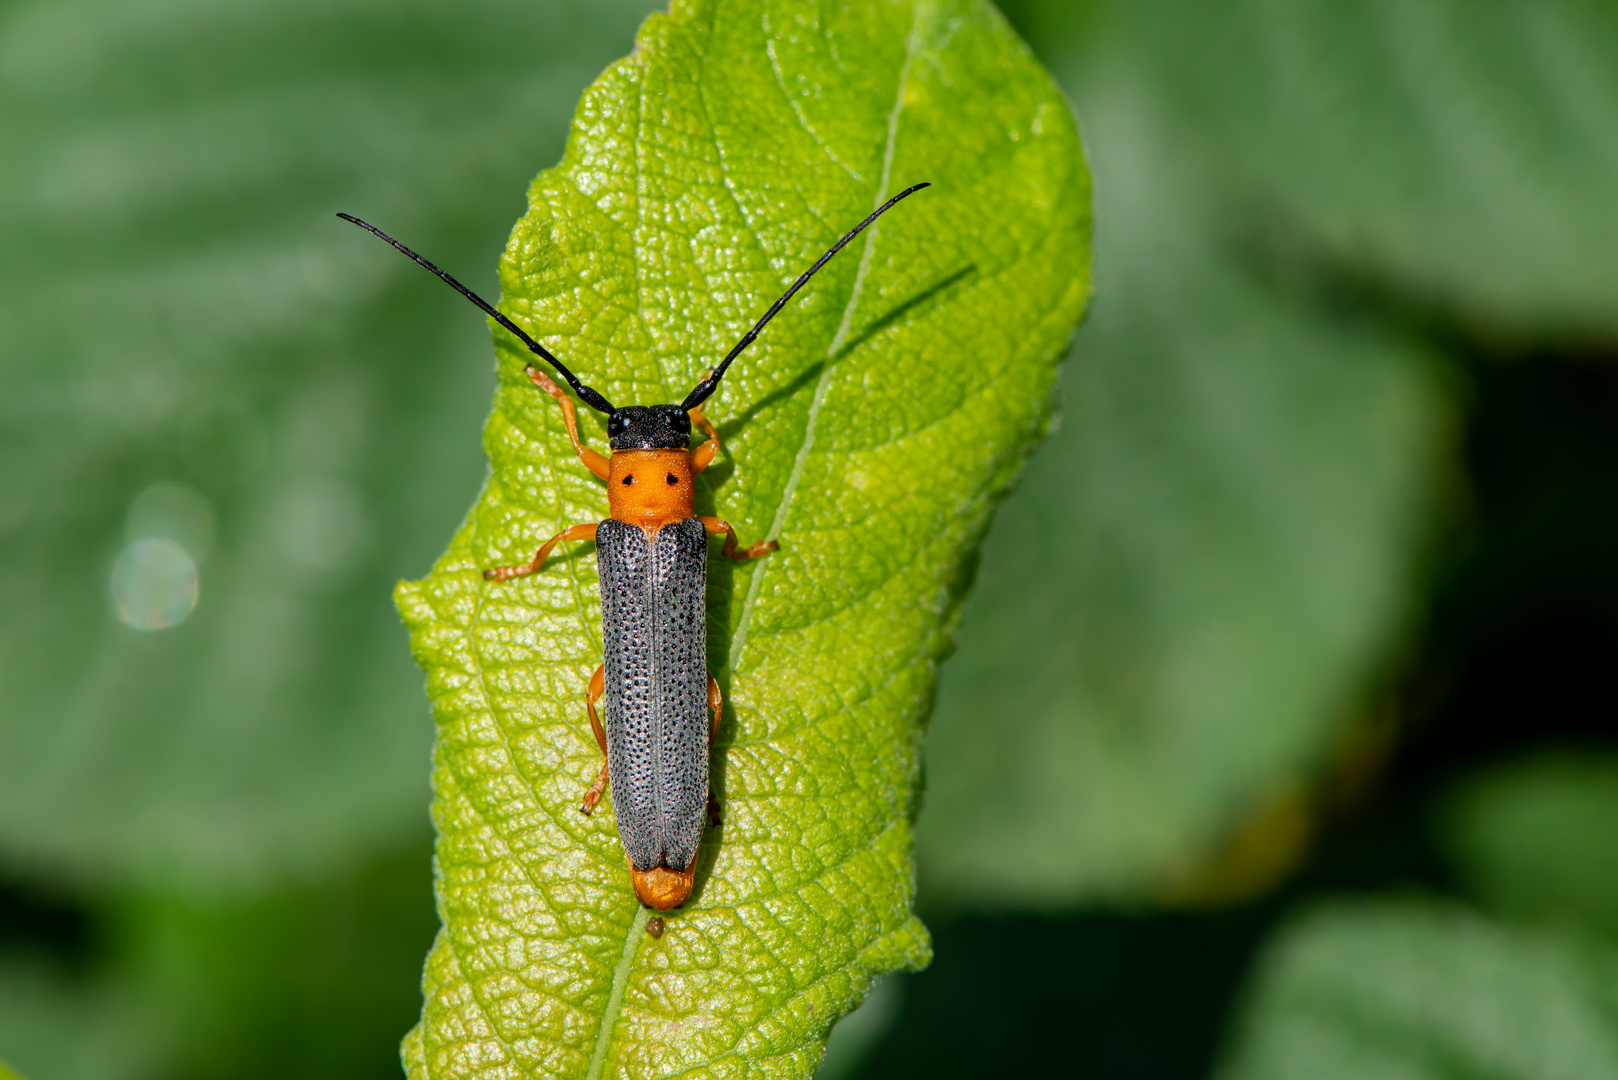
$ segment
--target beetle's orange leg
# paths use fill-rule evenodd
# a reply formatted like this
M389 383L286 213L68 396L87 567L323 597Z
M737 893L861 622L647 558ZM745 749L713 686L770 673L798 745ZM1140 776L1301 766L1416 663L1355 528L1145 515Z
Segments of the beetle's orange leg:
M722 533L727 536L722 552L723 556L739 561L745 561L765 555L778 549L778 543L773 540L759 542L744 550L739 548L734 528L726 521L712 517L700 518L708 534L718 535Z
M605 456L583 445L578 434L575 406L568 394L543 372L532 365L528 365L525 369L530 381L557 401L563 413L566 430L573 446L584 465L595 475L604 480L609 477L609 465Z
M712 713L712 719L708 741L710 750L715 743L720 728L723 704L722 694L716 681L710 671L707 675L708 693L708 705Z
M606 738L595 706L604 693L604 665L599 665L592 676L587 688L586 703L593 734L605 758L607 754ZM608 764L604 761L596 779L584 796L580 812L589 816L599 802L608 781Z
M703 414L702 405L688 411L691 421L708 436L708 441L691 454L693 473L699 473L714 460L721 448L718 432L712 422Z
M707 676L708 686L708 704L713 716L709 736L709 749L711 750L716 740L720 728L723 706L722 692L710 671ZM722 824L720 808L710 786L707 799L707 814L709 822L714 825Z
M531 561L525 564L489 568L483 571L484 578L490 580L503 581L533 573L541 569L552 549L561 541L572 541L594 539L598 523L585 523L562 530L548 540L540 547Z

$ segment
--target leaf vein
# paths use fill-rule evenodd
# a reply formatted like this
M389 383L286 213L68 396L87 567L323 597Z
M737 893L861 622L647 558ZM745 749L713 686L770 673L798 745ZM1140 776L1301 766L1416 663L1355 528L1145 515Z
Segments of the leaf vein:
M856 181L863 184L863 177L854 169L840 158L830 146L814 129L787 85L776 51L774 38L771 33L768 10L761 15L765 35L765 50L777 83L800 127L806 132L817 147L822 150L829 159L843 169Z
M766 541L778 540L783 529L809 454L813 447L817 418L825 400L834 366L833 361L846 338L867 274L876 236L880 227L878 222L867 230L862 248L861 261L840 325L826 351L826 363L817 382L806 425L804 438L798 450L772 524L765 537ZM891 180L891 169L897 141L898 122L903 109L909 71L916 53L919 16L912 7L912 22L906 41L906 54L899 73L894 103L889 113L882 175L873 210L886 200ZM747 636L763 582L770 568L767 561L751 578L748 591L732 642L732 673L739 671L744 661Z

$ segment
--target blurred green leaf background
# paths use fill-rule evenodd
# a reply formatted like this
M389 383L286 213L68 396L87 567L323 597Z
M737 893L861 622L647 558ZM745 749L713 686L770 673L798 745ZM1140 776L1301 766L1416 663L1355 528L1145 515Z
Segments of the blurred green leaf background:
M1096 300L1063 376L1063 422L999 512L937 701L918 836L921 912L936 937L933 968L887 981L835 1031L822 1076L1334 1077L1618 1077L1618 681L1618 471L1618 8L1592 0L1006 1L1002 8L1072 97L1096 179ZM557 159L579 92L616 55L652 5L625 1L8 0L0 6L0 916L0 1058L31 1079L398 1076L397 1042L418 1015L420 965L435 928L426 811L430 718L389 590L424 571L474 496L484 471L478 436L494 385L487 327L432 280L330 217L339 208L374 219L487 294L531 177Z

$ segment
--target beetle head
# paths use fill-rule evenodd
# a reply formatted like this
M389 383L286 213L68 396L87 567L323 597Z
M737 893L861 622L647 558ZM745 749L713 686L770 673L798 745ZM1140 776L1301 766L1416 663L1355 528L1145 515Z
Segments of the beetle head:
M692 430L689 416L684 408L677 404L650 406L623 406L612 411L608 424L609 443L612 450L688 449Z

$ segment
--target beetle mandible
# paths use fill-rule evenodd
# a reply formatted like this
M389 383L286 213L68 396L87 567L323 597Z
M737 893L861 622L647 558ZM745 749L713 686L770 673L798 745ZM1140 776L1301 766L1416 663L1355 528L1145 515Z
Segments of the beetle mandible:
M579 436L574 405L562 388L530 363L525 370L530 381L558 402L571 445L586 468L607 483L609 518L562 529L540 546L528 563L485 569L484 578L500 582L539 571L558 542L595 539L601 595L604 661L589 680L584 700L592 731L605 760L580 809L589 815L611 780L618 828L636 895L645 905L663 912L683 904L692 893L699 839L713 803L709 786L709 754L723 715L720 688L706 667L705 616L706 535L725 535L722 555L737 560L753 559L777 549L774 539L740 549L734 529L724 520L694 514L694 480L721 448L717 430L701 411L733 360L755 340L764 327L833 256L899 201L930 185L919 182L887 200L828 249L776 302L679 404L615 407L518 326L443 270L373 226L346 213L337 215L379 237L457 290L553 368L583 403L608 416L610 457L586 447ZM693 423L709 437L695 451L690 448ZM604 699L605 724L595 705Z

